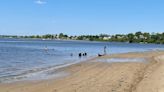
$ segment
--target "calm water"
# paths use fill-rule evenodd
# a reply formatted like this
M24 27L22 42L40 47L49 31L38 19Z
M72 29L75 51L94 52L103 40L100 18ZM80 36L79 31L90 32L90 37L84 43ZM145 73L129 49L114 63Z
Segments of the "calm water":
M57 68L61 67L87 59L95 56L99 53L103 53L103 47L107 45L107 53L121 53L130 52L143 51L147 51L159 49L164 49L164 45L148 44L137 44L119 43L99 42L79 41L59 41L53 40L49 41L35 40L28 40L14 39L0 39L0 82L8 82L20 80L37 79L48 78L48 76L57 76L62 75L67 73L60 73L62 74L56 73L51 73ZM87 52L88 56L80 58L79 58L77 54L81 52ZM73 56L70 55L72 52ZM47 48L47 51L44 49Z

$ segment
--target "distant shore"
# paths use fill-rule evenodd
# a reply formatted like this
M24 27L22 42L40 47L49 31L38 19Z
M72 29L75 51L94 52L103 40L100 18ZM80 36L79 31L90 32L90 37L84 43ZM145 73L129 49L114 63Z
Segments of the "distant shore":
M116 35L107 34L91 35L69 35L62 33L57 34L53 34L37 35L0 35L0 38L11 38L11 39L13 38L34 39L51 40L76 40L93 41L99 41L104 42L102 41L109 42L118 42L135 43L151 43L160 44L164 44L164 32L162 33L152 33L137 31L139 32L124 34L114 34Z
M58 71L62 71L70 73L69 75L61 78L56 79L52 79L40 81L28 81L13 83L4 84L0 84L0 92L162 92L164 91L163 87L164 81L164 61L164 51L151 51L147 52L135 52L120 54L116 54L106 55L101 57L97 57L86 61L71 65L63 68L59 68ZM116 59L128 60L124 62L106 62L111 59ZM143 59L144 57L144 61L139 61Z

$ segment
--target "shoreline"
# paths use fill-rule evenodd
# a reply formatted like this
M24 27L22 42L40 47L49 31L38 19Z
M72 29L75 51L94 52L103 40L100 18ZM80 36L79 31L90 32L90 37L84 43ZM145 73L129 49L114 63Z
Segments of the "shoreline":
M56 71L64 71L70 73L70 75L55 79L51 79L39 81L27 81L12 83L8 83L6 84L0 83L0 92L153 92L152 90L147 91L143 88L142 87L145 82L144 81L148 82L147 81L153 70L154 71L159 66L164 66L164 63L158 63L162 61L159 59L160 55L164 55L164 51L147 51L145 52L133 52L117 54L113 54L100 57L96 57L89 60L84 60L86 61L76 63L65 67L60 68ZM110 58L144 58L150 63L136 62L114 62L112 63L96 61L99 59L108 59ZM150 80L148 81L152 81L154 80ZM97 62L92 62L95 61ZM151 88L151 83L150 86Z
M70 67L69 66L83 62L85 62L98 58L95 56L88 56L90 57L80 58L80 59L73 62L67 62L62 64L54 65L47 67L42 67L37 70L37 71L26 73L28 74L18 76L14 78L9 78L3 79L1 80L0 78L0 84L9 84L25 82L41 81L53 79L57 79L59 78L60 80L60 76L62 78L69 75L69 72L65 72L65 70L62 70L66 68L66 67ZM49 74L49 72L51 72L54 74ZM36 79L36 77L40 77L39 78ZM42 76L43 73L43 77L41 77ZM25 77L27 78L22 78ZM42 75L40 76L38 75ZM44 73L45 72L47 73Z

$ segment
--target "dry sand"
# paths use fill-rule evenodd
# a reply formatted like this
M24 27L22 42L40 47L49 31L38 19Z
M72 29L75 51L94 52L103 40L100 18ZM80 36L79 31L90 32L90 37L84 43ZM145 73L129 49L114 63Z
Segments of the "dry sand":
M57 79L51 79L42 81L22 82L13 83L7 84L0 84L0 92L164 92L164 61L164 56L164 52L160 51L156 51L152 52L148 52L132 53L121 54L109 55L101 57L98 57L91 60L86 61L66 67L60 69L57 71L63 71L68 72L71 74L70 75L63 78ZM101 59L107 59L110 58L144 58L149 62L119 62L115 63L99 62L95 62Z

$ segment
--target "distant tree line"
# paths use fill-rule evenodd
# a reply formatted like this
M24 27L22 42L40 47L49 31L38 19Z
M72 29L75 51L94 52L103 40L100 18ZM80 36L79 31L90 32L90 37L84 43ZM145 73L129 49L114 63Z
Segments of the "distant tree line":
M54 34L38 35L24 36L8 35L0 35L0 38L22 38L39 39L49 39L49 40L53 39L57 39L72 40L80 40L97 41L103 41L116 42L120 42L137 43L151 43L164 44L164 32L162 33L154 33L142 32L138 31L140 32L125 34L120 34L110 35L106 34L94 35L86 35L74 36L70 36L62 33L58 34Z
M162 33L151 33L151 34L146 32L142 33L143 32L137 32L135 33L131 33L124 35L117 34L112 36L111 39L108 40L111 41L124 42L135 43L151 43L164 44L164 32Z

